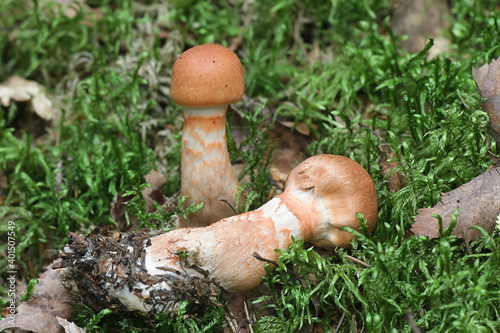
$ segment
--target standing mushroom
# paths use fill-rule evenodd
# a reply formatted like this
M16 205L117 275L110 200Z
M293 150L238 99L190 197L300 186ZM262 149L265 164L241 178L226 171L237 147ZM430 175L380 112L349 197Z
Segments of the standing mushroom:
M255 257L262 257L276 262L279 254L274 249L284 250L292 244L292 237L304 240L328 249L349 246L354 235L341 229L345 227L359 229L358 212L363 214L371 232L375 227L377 215L377 202L374 184L368 173L357 163L345 157L330 155L319 155L308 159L291 171L284 191L257 210L224 219L207 227L178 229L147 239L119 237L124 244L117 246L117 236L110 248L122 254L110 258L103 247L81 236L72 236L61 255L64 267L70 267L77 284L85 287L91 284L93 292L102 296L98 304L109 307L118 304L127 311L135 311L148 316L163 312L174 313L185 299L194 304L214 303L221 288L227 291L247 291L257 286L265 275L264 263ZM88 271L101 272L99 276L85 277ZM84 290L83 296L94 300L89 290ZM90 280L99 281L100 285L87 283ZM96 252L92 249L103 249L102 254ZM90 260L94 260L95 265L90 267ZM68 286L68 278L62 281Z
M181 54L176 61L172 71L171 96L175 103L184 107L184 124L182 136L181 157L181 196L189 196L185 203L186 207L193 203L205 202L202 210L191 215L188 221L180 217L178 227L197 227L206 226L221 219L234 214L230 206L220 200L221 196L226 198L235 206L238 187L238 180L232 168L227 148L226 135L226 111L228 104L237 103L241 98L244 91L244 82L243 69L240 61L236 54L227 48L219 45L208 44L194 47Z

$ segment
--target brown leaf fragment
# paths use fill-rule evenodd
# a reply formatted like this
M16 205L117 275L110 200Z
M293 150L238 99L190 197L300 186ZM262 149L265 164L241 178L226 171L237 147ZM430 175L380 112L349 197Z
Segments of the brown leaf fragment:
M500 167L500 156L494 154L490 151L489 150L488 154L491 159L492 159L493 165L495 167Z
M34 81L28 80L18 76L13 76L0 84L0 100L3 106L9 106L11 101L24 102L29 102L34 112L41 118L48 121L52 119L58 111L53 105L52 100L46 95L44 86L43 86Z
M148 174L143 177L150 186L145 188L142 192L142 194L146 202L146 212L151 213L155 211L154 203L156 202L163 206L168 200L163 193L162 188L166 183L168 181L166 176L152 169ZM113 204L111 211L114 222L118 230L124 232L133 230L139 223L138 218L129 214L127 221L126 212L126 207L132 200L134 196L128 196L124 197L120 193Z
M56 317L57 320L60 325L64 328L65 332L66 333L85 333L86 331L86 329L82 329L72 322L70 322L65 319L58 317Z
M50 266L41 276L30 301L22 303L18 302L17 313L13 326L8 317L0 321L0 332L6 329L16 327L24 330L42 333L53 333L64 332L63 328L58 322L57 317L68 318L71 313L71 306L67 304L71 301L71 297L60 283L59 273Z
M485 64L478 69L474 68L472 70L472 75L476 83L480 96L487 99L482 104L482 109L487 112L490 118L490 131L495 141L500 142L500 58L494 60L489 64Z
M111 209L112 218L115 225L118 231L124 231L122 232L133 230L139 223L139 219L132 215L128 215L128 219L127 221L126 207L132 200L133 196L124 196L119 193Z
M394 193L406 186L406 182L401 172L400 171L392 172L392 169L398 166L395 161L388 161L391 159L395 158L396 155L392 149L390 144L384 143L379 146L380 151L384 153L385 157L380 163L382 175L385 176L389 175L387 179L388 181L387 187L390 191Z
M294 128L297 132L305 136L309 136L311 133L311 131L309 127L303 122L301 122L296 125L295 124L293 121L279 121L280 124L290 129Z
M166 175L162 174L155 170L150 170L150 172L146 175L144 177L147 183L150 184L151 188L155 189L155 190L160 188L167 183L167 179Z
M453 214L458 206L459 212L455 229L452 234L459 238L463 238L468 242L481 236L480 231L473 229L468 229L472 226L479 226L489 232L493 231L495 227L495 220L500 210L500 168L495 168L487 171L473 179L469 182L452 191L442 194L440 203L431 208L424 208L420 210L410 231L417 235L426 236L430 239L440 237L438 219L431 216L435 214L442 216L443 230L449 227Z
M166 175L161 174L155 170L152 170L144 177L147 183L150 184L150 187L145 188L142 193L146 201L146 211L149 213L155 210L154 206L154 202L158 202L161 206L166 200L166 198L163 193L162 188L166 183L167 179Z
M476 83L479 92L482 97L487 98L500 95L500 58L492 60L491 64L485 64L477 69L473 67L472 71L472 75Z

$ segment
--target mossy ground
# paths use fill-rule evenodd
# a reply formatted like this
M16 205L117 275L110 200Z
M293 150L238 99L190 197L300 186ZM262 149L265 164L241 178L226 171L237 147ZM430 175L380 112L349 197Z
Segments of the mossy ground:
M169 176L164 192L172 196L179 188L181 112L169 98L170 71L177 55L190 46L212 42L236 47L245 71L247 102L235 106L250 112L245 118L251 149L242 150L230 143L233 158L243 158L252 177L249 208L257 207L267 198L270 182L264 166L267 130L284 120L309 126L313 138L302 155L328 153L348 156L362 164L375 180L379 202L379 224L373 236L360 235L352 251L339 250L326 259L298 241L281 257L278 269L264 278L271 295L265 298L274 315L261 318L254 326L256 330L289 332L311 324L326 331L335 329L343 317L339 331L410 332L409 312L418 327L428 332L494 332L500 330L500 241L497 230L471 243L469 253L463 242L448 234L434 241L407 233L419 208L434 206L442 194L465 183L489 168L488 151L499 152L488 133L488 115L480 110L481 101L470 70L500 56L500 9L496 1L453 1L444 36L450 43L447 51L429 60L428 55L434 44L430 39L420 53L410 54L398 45L402 38L391 31L390 20L395 4L390 0L342 1L161 1L90 1L73 17L65 16L58 5L33 0L20 7L17 0L0 1L0 82L16 74L46 85L62 113L54 122L25 123L31 112L24 104L16 103L0 108L1 231L4 238L8 220L15 220L18 233L17 261L25 279L32 279L41 272L46 251L64 244L68 231L86 232L95 226L111 225L110 206L118 193L141 191L142 176L153 168ZM176 319L162 318L156 329L129 318L108 319L109 313L95 314L80 305L75 321L93 331L141 332L146 331L185 332L219 331L223 321L223 310L215 308L193 318L181 311ZM403 174L407 186L394 193L390 192L378 161L380 138L388 142L395 153L396 170ZM347 254L369 264L366 268L350 260ZM144 222L169 216L143 216ZM0 256L0 267L6 267L6 257ZM293 269L302 279L288 272Z

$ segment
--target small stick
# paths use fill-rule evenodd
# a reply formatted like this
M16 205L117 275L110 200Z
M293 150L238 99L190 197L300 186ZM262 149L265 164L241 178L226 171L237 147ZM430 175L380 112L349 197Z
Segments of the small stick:
M255 258L261 261L276 265L277 267L278 263L277 262L269 259L264 258L259 254L256 252L255 252L251 255Z
M344 310L343 312L340 319L338 324L334 332L335 333L337 333L339 330L341 326L346 314Z
M465 229L463 232L463 238L462 238L465 245L466 250L468 254L468 255L472 256L473 254L472 249L471 251L470 243L467 237L465 236L467 235ZM473 259L474 263L479 259L477 258L475 258Z
M468 255L472 255L473 254L468 240L466 236L468 235L466 233L464 229L463 234L463 239Z
M241 320L236 331L236 333L240 333L240 332L243 328L246 323L246 319L242 319L244 320Z
M246 318L240 320L240 324L238 326L236 333L238 333L242 330L245 325L249 325L247 327L250 332L251 333L253 333L253 330L251 326L253 322L250 320L247 306L245 301L243 301L244 308L245 312Z
M247 304L246 301L243 302L245 314L247 318L248 326L250 333L254 333L253 330L252 326L253 322L250 317Z
M368 130L369 131L379 139L382 143L387 144L389 143L385 140L378 134L368 126L361 123L358 123L359 126Z
M352 261L361 265L368 268L371 268L371 265L361 260L349 255L346 255L346 257Z
M459 97L463 104L466 108L466 109L470 110L470 107L465 101L461 95L459 89L456 90Z
M220 197L220 201L224 202L232 209L235 214L235 215L239 215L239 213L235 206L230 202L228 198L222 197Z
M232 314L230 310L229 309L229 313L225 318L228 324L229 325L232 332L237 332L237 331L239 328L235 320L231 318Z
M421 331L416 324L413 317L413 313L411 310L407 310L405 315L406 319L408 322L411 328L413 333L421 333Z

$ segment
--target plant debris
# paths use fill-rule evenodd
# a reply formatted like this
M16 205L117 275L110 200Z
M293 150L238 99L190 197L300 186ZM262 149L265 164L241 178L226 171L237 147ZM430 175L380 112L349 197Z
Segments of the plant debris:
M13 76L0 84L0 100L3 106L9 106L11 101L24 102L29 102L34 112L43 119L47 121L53 119L58 111L54 106L52 101L45 92L45 88L37 82L25 79L19 76Z
M146 203L146 213L151 213L156 211L154 203L158 203L163 208L167 211L170 212L174 210L178 200L177 196L170 198L166 198L161 188L167 183L167 177L155 170L150 170L150 172L143 177L150 186L145 188L142 192L142 195ZM131 203L134 197L133 195L124 196L119 193L111 209L114 224L116 225L118 231L127 232L136 228L139 224L139 218L129 213L127 218L126 206Z
M107 308L119 315L129 315L130 311L114 296L110 295L109 290L115 291L118 295L128 289L133 292L142 306L135 310L145 316L152 321L157 314L164 313L175 315L183 302L188 301L192 305L202 304L204 306L221 304L216 300L219 289L216 284L209 280L194 276L183 280L175 278L172 274L158 275L153 275L146 273L145 262L146 247L151 245L150 238L162 232L145 229L130 234L111 231L110 227L97 228L87 237L71 233L67 245L62 248L61 255L62 261L53 267L61 269L61 283L70 291L79 295L84 303L96 311L100 311ZM129 304L130 309L134 306ZM132 298L130 302L135 303Z
M46 332L51 333L64 332L63 328L59 325L57 317L66 318L70 316L72 307L68 304L73 300L60 283L59 273L49 266L45 272L41 275L31 298L28 302L21 303L18 308L18 312L16 315L15 326L9 324L8 318L3 319L0 323L0 331L10 328L17 327L24 330L42 333Z
M474 68L472 70L472 75L476 83L480 96L487 99L483 101L482 106L483 110L487 112L490 118L490 131L495 140L500 144L500 58L492 60L490 64L485 64L478 69Z
M72 322L69 322L68 320L58 317L56 317L57 320L60 325L64 328L64 332L67 333L85 333L86 331L86 329L82 329Z
M440 237L440 229L438 220L434 215L439 215L442 220L442 228L443 230L449 227L456 209L459 208L456 226L452 234L459 238L464 238L466 242L476 239L482 235L480 231L475 229L469 229L473 226L479 226L489 232L493 231L495 227L495 220L500 211L500 168L495 168L489 170L473 179L469 182L450 192L442 194L440 203L431 208L420 209L413 225L410 230L415 234L429 237L430 239Z
M392 169L398 167L398 163L393 160L396 156L391 146L387 143L384 143L379 146L380 151L386 156L380 162L381 171L383 176L388 176L387 181L388 181L387 186L388 190L394 193L406 186L406 181L400 171L393 172Z

